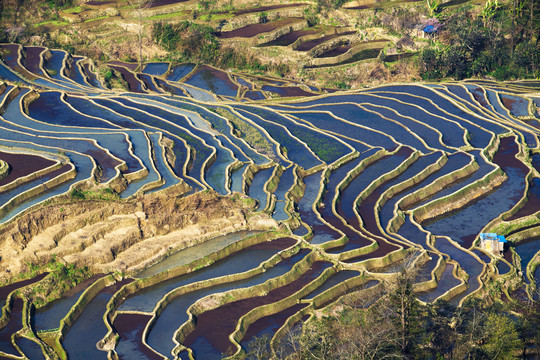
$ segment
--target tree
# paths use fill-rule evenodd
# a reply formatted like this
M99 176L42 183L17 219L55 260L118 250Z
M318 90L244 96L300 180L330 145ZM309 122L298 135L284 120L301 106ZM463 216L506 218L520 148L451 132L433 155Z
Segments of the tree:
M521 349L521 341L518 332L514 323L508 316L500 314L488 314L484 327L484 342L483 349L488 354L491 359L510 359L515 358L515 354Z
M139 62L139 71L142 71L142 33L143 29L142 24L142 18L144 11L150 8L154 0L128 0L128 4L137 12L138 22L138 34L139 54L138 58Z
M420 334L419 323L420 316L419 311L419 304L412 289L411 280L403 270L400 276L396 279L395 290L389 296L390 313L389 316L395 325L400 339L400 348L402 353L405 354L411 353L415 345L416 335Z

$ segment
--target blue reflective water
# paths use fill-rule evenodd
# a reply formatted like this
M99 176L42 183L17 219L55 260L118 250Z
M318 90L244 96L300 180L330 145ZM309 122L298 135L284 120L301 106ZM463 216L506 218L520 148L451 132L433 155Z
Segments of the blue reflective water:
M246 169L249 165L250 164L244 164L243 166L231 174L231 183L230 188L231 192L238 192L243 193L243 184L244 182L243 175Z
M33 360L37 360L46 359L39 344L25 337L20 337L16 339L16 343L22 351L27 358Z
M350 270L345 270L337 273L333 275L328 279L320 286L315 290L307 295L304 299L312 299L318 295L331 288L343 282L360 274L358 271Z
M266 130L275 141L280 144L283 149L286 156L293 162L301 166L305 169L309 169L322 163L314 155L307 150L306 146L297 139L289 134L284 126L274 124L266 121L258 115L242 110L238 110L240 114L244 116Z
M305 186L304 194L298 203L298 210L301 216L302 221L311 227L313 231L313 236L311 243L316 244L320 244L340 238L341 234L337 232L322 222L312 207L319 195L321 187L321 179L322 173L320 172L309 176L303 179Z
M97 342L103 338L107 332L102 316L105 312L107 303L112 295L104 292L101 292L93 299L88 303L75 322L67 332L62 344L68 354L70 359L107 359L107 353L102 351L98 350L96 346Z
M291 166L285 170L281 176L277 187L274 193L277 199L274 211L272 215L273 218L278 221L283 221L289 219L289 214L285 211L285 207L287 203L286 195L289 190L294 184L294 168L295 167Z
M374 131L370 128L360 127L335 118L327 113L322 113L305 111L303 112L294 112L293 115L320 129L328 131L332 133L336 133L345 137L360 141L374 147L379 146L389 149L397 147L397 143L387 135ZM363 146L363 149L356 149L360 152L365 151L367 147Z
M418 295L418 299L419 299L425 302L432 302L449 290L455 287L461 283L461 281L454 277L453 273L454 265L450 264L447 264L445 269L441 275L437 283L437 287L429 291Z
M226 291L239 288L244 288L261 284L268 280L282 275L289 271L293 265L305 257L309 251L303 250L296 255L281 262L262 273L254 276L248 279L214 286L209 288L198 290L179 297L173 300L165 309L161 314L149 333L148 340L148 344L153 348L165 355L169 354L174 347L172 337L174 333L188 318L187 310L196 301L210 294ZM197 359L206 359L200 356L202 348L211 352L212 346L198 346L194 344L190 347L197 350ZM243 265L238 271L244 271L251 268ZM256 266L256 262L250 262L251 267Z
M195 64L191 64L189 63L187 64L183 64L177 65L171 68L171 73L167 78L168 81L178 81L188 74L195 68Z
M160 76L164 74L168 71L170 63L149 63L144 66L142 73L151 75ZM176 70L178 75L178 72L179 66L176 66L173 71L173 74Z
M246 270L256 266L276 253L276 249L266 250L252 250L246 249L231 256L218 261L210 266L189 274L176 277L147 288L128 298L120 305L119 311L143 311L150 312L158 301L168 292L178 287L191 283ZM244 237L246 233L241 233L236 235L232 234L216 238L202 244L181 251L160 263L141 273L139 276L150 276L170 268L186 264L219 250L236 241Z
M266 208L268 195L265 190L266 186L265 187L266 183L270 178L275 168L271 167L269 168L260 170L255 174L248 191L248 195L253 198L257 200L258 204L258 210L263 210Z

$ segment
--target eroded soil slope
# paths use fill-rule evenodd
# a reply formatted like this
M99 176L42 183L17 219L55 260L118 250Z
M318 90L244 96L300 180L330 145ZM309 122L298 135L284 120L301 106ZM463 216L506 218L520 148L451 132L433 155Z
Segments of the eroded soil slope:
M54 205L46 206L24 215L0 229L0 254L2 261L2 280L8 280L27 270L30 264L44 264L55 256L57 260L82 266L88 266L92 272L133 271L144 267L160 259L169 253L195 244L220 234L243 229L263 229L277 225L274 221L264 215L249 216L250 209L240 198L221 197L208 190L184 197L149 194L129 202L111 201L60 202Z

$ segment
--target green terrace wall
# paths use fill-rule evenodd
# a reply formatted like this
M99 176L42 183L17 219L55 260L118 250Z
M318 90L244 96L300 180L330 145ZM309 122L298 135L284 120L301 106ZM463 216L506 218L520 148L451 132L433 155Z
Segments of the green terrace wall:
M239 343L245 335L249 326L259 319L268 316L275 314L288 308L298 303L302 298L310 293L336 273L338 271L333 267L332 267L325 270L321 275L292 295L277 302L269 304L253 309L240 318L235 331L230 336L231 342L237 346L237 351L235 355L239 355L242 350Z
M106 325L108 329L108 334L103 338L106 343L110 338L114 336L112 325L116 316L116 311L124 299L134 294L143 289L178 276L191 273L205 267L209 266L215 262L252 245L258 244L263 242L281 237L283 234L275 231L271 231L255 235L229 245L223 249L209 255L203 258L196 260L191 263L167 270L146 278L141 278L131 283L124 286L118 291L113 296L108 302L106 311L104 315Z
M25 176L20 177L9 183L4 185L0 186L0 192L6 192L14 189L23 184L31 181L39 177L54 171L61 168L64 164L57 160L56 164L52 165L48 167L37 171ZM4 163L8 167L10 166L3 161L0 160L0 179L1 179L8 175L8 168L4 168ZM5 171L5 173L2 172Z
M338 65L352 58L357 54L364 51L368 50L377 49L382 49L389 43L370 42L358 44L352 47L345 53L337 56L331 57L313 58L309 63L309 67L316 67ZM319 45L317 50L320 50Z
M264 295L270 291L288 284L298 279L301 275L307 271L315 261L319 260L317 252L312 252L299 262L295 264L291 270L282 276L268 280L265 283L248 288L243 288L235 289L222 293L211 295L198 301L189 307L188 311L190 319L180 327L175 335L175 339L179 344L195 328L196 316L203 312L217 308L225 304L240 300L246 299L251 297Z
M0 160L0 180L3 179L9 175L10 167L8 163L2 160ZM0 190L1 191L6 191L4 190ZM2 188L1 186L0 188Z
M261 22L260 17L261 12L255 12L242 15L234 16L230 19L228 19L226 24L222 27L221 31L230 31L239 29L245 27L249 25L257 24ZM270 10L266 11L266 17L268 21L273 21L278 20L284 18L304 18L304 11L309 4L301 4L297 7L293 7ZM307 26L307 24L303 27Z
M75 167L71 164L72 168L70 170L46 182L24 192L12 198L1 207L0 208L0 217L3 217L11 211L15 207L23 202L49 190L49 189L61 184L76 177L76 172Z
M433 219L450 212L463 207L467 204L484 195L501 185L508 177L500 167L498 167L481 179L449 195L430 202L412 211L416 222L421 223L429 219Z
M473 157L470 162L463 168L456 170L437 179L430 184L421 188L401 199L398 203L398 208L405 210L422 201L434 195L449 185L469 176L479 169L479 166Z

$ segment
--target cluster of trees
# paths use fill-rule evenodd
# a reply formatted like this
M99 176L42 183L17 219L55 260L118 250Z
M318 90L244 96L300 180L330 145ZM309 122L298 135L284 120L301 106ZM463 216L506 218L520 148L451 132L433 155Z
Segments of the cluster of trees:
M500 5L497 0L489 0L480 13L475 13L469 10L457 12L445 19L441 19L444 25L434 37L439 44L433 47L426 47L422 52L420 57L424 79L439 79L447 77L458 79L488 75L500 80L505 80L515 78L536 78L540 76L540 47L538 41L540 33L540 6L533 0L513 0L504 5Z
M256 58L236 51L229 47L223 47L215 36L214 31L211 27L203 24L197 24L190 21L185 21L175 24L158 22L154 24L152 32L152 37L154 41L168 51L173 60L181 61L187 61L210 64L224 69L233 68L248 70L257 72L270 70L275 72L282 76L289 72L289 68L284 64L277 64L271 67L263 64Z
M472 300L458 308L443 301L425 305L417 301L409 279L405 276L401 276L388 294L375 301L373 305L364 309L363 304L370 303L370 299L360 299L338 315L316 319L307 323L302 331L291 332L285 339L286 344L277 356L291 360L302 360L399 359L513 359L522 357L528 352L540 345L540 309L537 303L515 303L487 305L479 300ZM248 354L247 359L257 359L268 358L269 352L264 352L266 341L257 338Z

